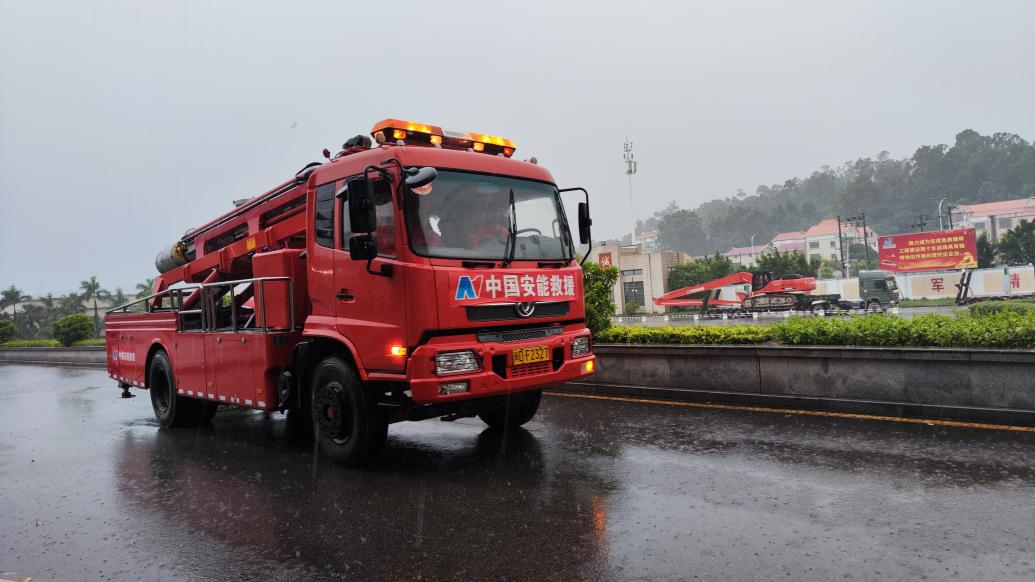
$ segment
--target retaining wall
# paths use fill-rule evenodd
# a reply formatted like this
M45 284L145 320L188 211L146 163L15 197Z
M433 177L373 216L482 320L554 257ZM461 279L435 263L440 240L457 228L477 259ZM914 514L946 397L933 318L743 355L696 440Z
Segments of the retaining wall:
M71 366L106 368L106 348L102 346L95 347L43 348L0 348L0 364L7 363L20 363L38 365Z
M562 390L617 395L793 407L853 412L1035 425L1035 351L767 346L672 346L598 345L594 347L600 361L597 373L581 382L565 385Z

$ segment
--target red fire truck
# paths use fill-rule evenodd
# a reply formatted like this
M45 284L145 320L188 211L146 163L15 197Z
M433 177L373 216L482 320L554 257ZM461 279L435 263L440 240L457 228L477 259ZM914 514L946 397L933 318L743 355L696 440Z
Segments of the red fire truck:
M105 319L109 374L129 396L129 387L147 388L161 427L187 426L209 421L221 405L287 412L311 426L323 453L352 467L374 457L385 441L388 424L398 421L478 416L491 427L514 427L529 421L538 409L542 387L592 374L595 363L585 319L581 272L561 198L565 192L577 192L579 242L591 245L588 195L583 188L558 189L551 174L534 161L513 160L514 144L505 138L477 133L444 131L438 126L388 119L374 125L371 138L361 135L349 140L334 157L324 149L325 162L306 165L294 177L186 234L156 257L158 272L151 295L108 312Z

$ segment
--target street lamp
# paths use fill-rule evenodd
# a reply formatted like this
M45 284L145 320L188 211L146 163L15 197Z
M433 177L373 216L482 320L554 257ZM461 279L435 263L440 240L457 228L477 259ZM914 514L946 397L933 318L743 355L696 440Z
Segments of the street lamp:
M943 197L942 199L938 201L938 209L939 227L939 231L944 229L942 218L942 205L947 199L947 197ZM935 197L930 197L930 200L934 201Z

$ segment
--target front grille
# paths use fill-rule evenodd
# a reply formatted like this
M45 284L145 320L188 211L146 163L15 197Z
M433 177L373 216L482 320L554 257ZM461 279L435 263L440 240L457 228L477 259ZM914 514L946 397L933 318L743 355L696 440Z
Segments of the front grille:
M561 327L550 327L544 328L525 329L501 332L489 332L476 334L479 342L492 342L503 343L532 340L545 338L562 333Z
M551 361L541 362L508 367L508 378L515 378L532 376L549 373L553 370Z
M517 315L513 304L469 306L465 308L468 320L474 322L531 319L562 316L568 315L570 308L570 302L562 302L537 303L535 311L531 317L522 318Z

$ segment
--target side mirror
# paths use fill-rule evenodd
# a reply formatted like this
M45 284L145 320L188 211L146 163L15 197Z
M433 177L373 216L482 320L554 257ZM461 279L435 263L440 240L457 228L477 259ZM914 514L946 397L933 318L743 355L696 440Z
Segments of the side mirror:
M376 230L377 222L376 218L375 189L375 181L368 178L354 178L348 182L348 207L351 233L370 233ZM350 251L352 247L352 242L357 237L353 237L350 241Z
M578 220L580 243L583 244L589 244L591 237L591 230L592 220L589 214L589 207L587 202L580 202L578 205Z
M405 176L404 180L407 187L414 189L428 185L437 178L437 170L433 167L422 167L420 168L413 167L405 169Z
M377 256L377 245L372 236L368 234L356 235L349 238L349 250L351 259L358 260L369 261Z

